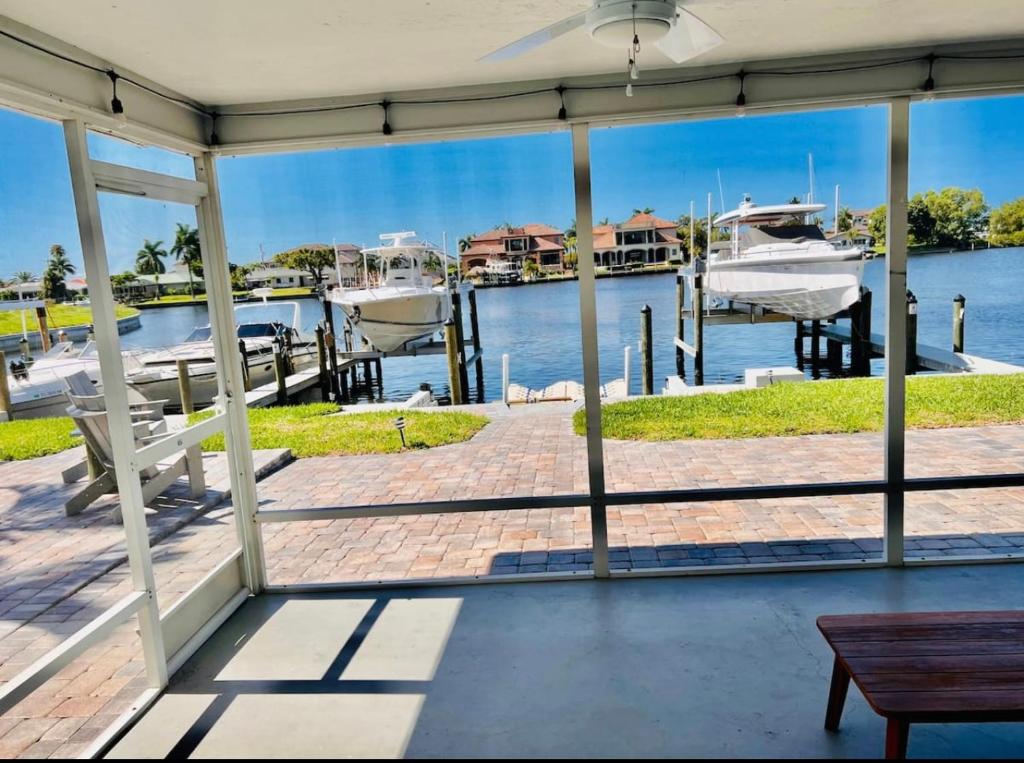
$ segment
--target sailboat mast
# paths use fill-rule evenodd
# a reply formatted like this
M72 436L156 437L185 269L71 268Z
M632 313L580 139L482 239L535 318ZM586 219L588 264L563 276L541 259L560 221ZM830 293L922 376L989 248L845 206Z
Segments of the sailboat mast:
M839 230L840 198L840 185L836 183L835 190L835 201L834 212L835 216L834 229L834 235L838 236Z
M691 200L690 204L689 225L689 256L692 263L694 257L695 237L695 222L694 218L695 212L695 203Z

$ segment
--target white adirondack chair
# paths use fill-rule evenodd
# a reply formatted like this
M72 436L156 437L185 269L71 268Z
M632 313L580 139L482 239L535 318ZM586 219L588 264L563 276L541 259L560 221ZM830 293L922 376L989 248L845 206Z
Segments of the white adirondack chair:
M103 471L65 503L66 514L70 516L78 513L105 494L117 492L113 452L104 398L97 394L80 395L67 391L71 404L67 410ZM141 472L143 500L147 505L180 478L186 475L189 481L191 498L197 498L205 493L205 478L200 447L196 445L187 449L171 462L148 467ZM132 408L136 449L168 436L166 424L162 417L162 405L158 406L160 417L154 420L155 409L143 404ZM114 521L121 521L121 510L119 506L113 513Z

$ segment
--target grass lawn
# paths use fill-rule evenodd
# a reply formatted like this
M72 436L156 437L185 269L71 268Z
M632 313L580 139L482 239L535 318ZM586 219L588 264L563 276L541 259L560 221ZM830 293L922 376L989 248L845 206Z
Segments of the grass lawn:
M74 425L71 419L67 417L20 420L0 423L0 461L13 461L31 459L60 452L80 444L82 439L71 435Z
M49 317L49 329L55 331L61 328L80 325L88 325L93 322L91 308L65 305L49 305L46 310ZM22 330L21 311L9 310L0 312L0 335L15 334L20 334ZM117 304L116 313L118 319L129 317L138 314L138 310ZM30 333L38 330L34 308L26 312L26 322Z
M602 409L603 436L610 439L657 440L740 438L876 431L884 429L883 379L854 379L775 385L771 387L720 394L711 393L685 397L655 396L605 405ZM920 376L907 379L906 423L908 428L941 428L1024 422L1024 374L999 376ZM576 434L585 434L585 421L582 409L573 417Z
M402 451L400 436L393 422L400 415L405 418L405 433L408 449L419 449L451 444L468 440L488 423L487 417L454 411L430 413L413 411L389 411L329 416L340 408L327 402L303 405L250 409L249 417L253 449L290 448L296 457L390 453ZM203 442L204 451L224 451L224 435L216 435ZM193 416L194 421L210 413L199 413Z

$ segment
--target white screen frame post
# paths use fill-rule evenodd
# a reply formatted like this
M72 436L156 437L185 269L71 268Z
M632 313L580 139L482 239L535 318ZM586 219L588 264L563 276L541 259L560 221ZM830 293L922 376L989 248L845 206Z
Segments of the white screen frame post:
M594 576L600 578L609 578L607 512L602 431L598 336L596 302L590 155L589 150L589 124L577 123L571 126L577 238L577 262L582 351L584 371L584 400L587 430L586 434L588 465Z
M241 375L242 358L239 349L215 158L209 151L194 159L196 179L207 184L208 193L199 202L196 209L204 274L218 376L219 407L227 413L225 438L234 513L240 543L243 550L243 566L246 585L253 594L261 593L266 587L266 568L261 529L256 521L258 498L248 419L244 382Z
M117 322L100 212L98 193L88 149L86 126L80 119L63 121L70 174L94 322L96 348L99 356L121 511L123 519L128 560L134 590L145 594L147 600L137 613L149 688L162 689L168 684L168 671L145 514L145 508L120 346Z
M891 99L889 108L887 167L886 281L885 394L885 446L884 479L886 484L883 527L883 559L888 566L902 566L904 562L905 448L905 390L907 351L907 319L906 315L909 157L909 97L900 97Z

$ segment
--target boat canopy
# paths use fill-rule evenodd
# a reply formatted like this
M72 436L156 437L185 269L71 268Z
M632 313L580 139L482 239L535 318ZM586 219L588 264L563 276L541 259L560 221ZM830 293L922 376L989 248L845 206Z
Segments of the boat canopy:
M383 242L381 246L363 249L363 253L376 255L386 258L404 255L420 258L424 254L434 253L443 254L439 247L429 242L417 239L415 231L381 234L379 238Z
M714 220L713 224L717 226L734 225L756 225L776 223L789 219L819 212L827 208L825 204L787 204L760 206L745 200L739 208L723 214Z

